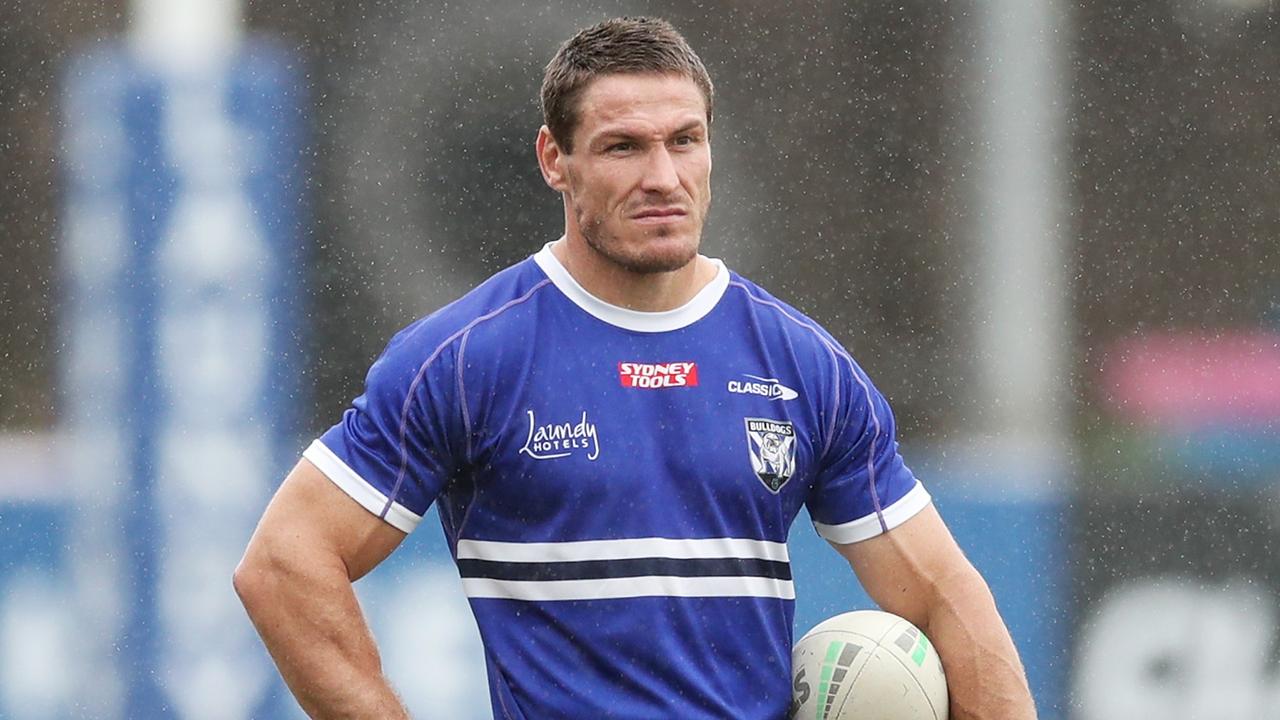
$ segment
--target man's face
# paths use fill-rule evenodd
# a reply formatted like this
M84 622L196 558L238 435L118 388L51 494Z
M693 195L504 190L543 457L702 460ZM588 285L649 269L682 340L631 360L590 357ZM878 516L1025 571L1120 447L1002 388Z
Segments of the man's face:
M560 155L567 206L587 244L607 260L633 273L656 273L680 269L695 258L709 205L711 162L705 100L694 81L678 75L620 74L603 76L591 82L580 96L572 155Z

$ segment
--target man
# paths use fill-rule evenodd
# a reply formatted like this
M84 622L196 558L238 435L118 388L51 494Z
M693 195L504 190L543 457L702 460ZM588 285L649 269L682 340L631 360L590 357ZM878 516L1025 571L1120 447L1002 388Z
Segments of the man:
M370 370L365 392L337 424L309 447L268 508L235 576L236 588L292 691L315 717L407 718L387 680L350 585L393 551L434 501L485 644L493 713L498 719L635 718L778 720L788 714L794 594L784 541L802 504L882 608L912 620L932 637L948 671L954 719L1035 717L1019 660L985 584L957 548L921 486L898 456L890 408L845 351L811 320L697 251L710 200L712 86L701 61L669 23L644 18L609 21L582 31L563 45L546 69L537 156L545 180L565 201L565 236L397 335Z

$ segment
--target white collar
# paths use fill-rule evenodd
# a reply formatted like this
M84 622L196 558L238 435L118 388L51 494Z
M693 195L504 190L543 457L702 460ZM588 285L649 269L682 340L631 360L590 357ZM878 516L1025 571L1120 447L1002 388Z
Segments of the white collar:
M571 276L551 250L552 243L548 243L533 256L534 260L557 288L572 302L591 315L612 325L628 330L642 332L663 332L681 329L697 321L709 313L720 300L728 286L729 274L722 260L711 258L717 269L716 275L691 299L683 305L671 310L656 312L647 312L628 309L610 304L589 293Z

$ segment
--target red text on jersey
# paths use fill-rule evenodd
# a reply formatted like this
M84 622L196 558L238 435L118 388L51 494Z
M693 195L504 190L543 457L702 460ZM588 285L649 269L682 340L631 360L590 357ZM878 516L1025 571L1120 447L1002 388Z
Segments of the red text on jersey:
M622 387L656 389L676 387L690 387L698 385L697 365L693 362L648 363L630 362L620 362L618 366L620 379Z

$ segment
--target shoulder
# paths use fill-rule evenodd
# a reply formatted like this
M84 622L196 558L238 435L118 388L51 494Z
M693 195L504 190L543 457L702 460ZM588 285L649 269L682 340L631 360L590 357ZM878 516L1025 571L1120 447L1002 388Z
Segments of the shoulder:
M549 282L530 257L495 274L457 300L405 327L393 336L379 362L389 361L415 367L430 365L443 356L448 357L473 329L516 311L537 295Z
M786 339L789 345L803 347L807 346L823 355L829 355L833 361L840 356L848 358L848 351L820 323L750 280L735 272L730 272L730 281L726 292L727 298L739 306L739 311L748 314L758 327Z

